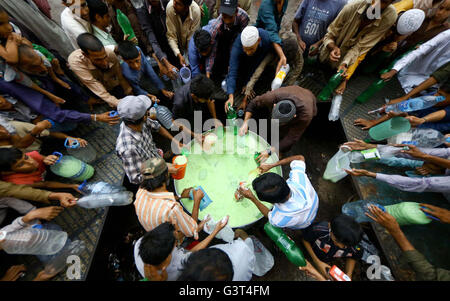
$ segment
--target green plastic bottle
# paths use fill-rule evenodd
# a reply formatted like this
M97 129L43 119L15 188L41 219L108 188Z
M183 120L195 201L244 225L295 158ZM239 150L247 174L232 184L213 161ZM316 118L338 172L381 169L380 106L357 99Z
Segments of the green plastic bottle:
M427 218L424 212L420 210L419 203L413 202L402 202L402 203L391 205L384 206L385 210L394 217L401 226L404 225L423 224L427 224L431 222L431 219Z
M136 37L134 31L128 18L125 14L122 13L120 9L118 9L116 10L117 20L124 34L125 35L129 35L128 40L130 40Z
M231 105L232 104L228 104L227 120L228 119L230 119L232 124L234 135L237 135L238 133L238 128L236 122L237 124L237 114L235 110Z
M201 27L202 27L208 24L210 17L209 11L207 5L206 7L206 3L203 3L202 8L202 9L204 13L203 17L201 19Z
M271 225L269 222L265 224L264 229L267 234L285 254L290 262L299 267L302 266L302 267L306 266L306 261L302 252L296 245L294 241L286 235L282 229Z
M261 152L255 152L254 157L254 159L256 163L258 166L259 168L260 164L257 160L257 159L261 154Z
M325 87L323 88L318 97L319 101L325 101L329 99L333 92L343 79L341 75L343 71L341 70L332 76Z
M371 84L370 86L357 97L355 101L359 103L364 103L366 102L374 96L374 94L381 90L384 86L385 88L386 82L382 79L380 77L380 79Z
M55 57L53 54L44 47L40 45L36 44L32 44L33 48L34 49L39 51L40 52L51 62Z

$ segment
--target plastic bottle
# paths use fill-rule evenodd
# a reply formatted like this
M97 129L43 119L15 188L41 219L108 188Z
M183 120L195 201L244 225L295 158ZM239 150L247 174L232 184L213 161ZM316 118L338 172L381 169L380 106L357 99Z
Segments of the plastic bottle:
M227 225L219 231L217 235L214 237L224 240L224 241L229 243L233 242L234 238L234 232L231 227ZM212 217L208 214L207 215L204 219L211 218L206 222L204 226L204 231L209 234L211 234L215 228L217 224ZM223 223L228 221L229 217L230 216L225 216L224 218L219 221L219 222Z
M341 70L331 77L327 84L322 90L318 96L318 100L320 101L324 101L328 100L333 92L343 79L341 75L343 71Z
M296 246L295 242L284 233L282 229L274 226L267 222L264 227L264 229L267 234L276 244L280 249L287 257L289 261L298 267L302 266L302 267L306 266L306 262L303 254L301 250Z
M139 9L144 6L144 0L131 0L131 3L136 10Z
M118 123L111 126L114 132L118 135L120 132L120 119ZM109 115L110 117L114 117L118 116L118 112L116 111L110 111Z
M165 128L170 130L173 124L173 117L171 112L167 107L159 105L156 103L154 103L153 108L157 109L156 110L156 117L157 119ZM152 116L153 112L151 110L150 115L150 116L153 120Z
M117 17L117 21L122 30L124 34L125 35L129 35L128 40L130 40L136 37L136 36L129 20L127 16L125 14L124 15L120 9L117 9L116 12Z
M372 84L357 97L355 101L359 103L364 103L366 102L374 96L374 94L381 90L381 89L385 87L386 83L383 79L379 79Z
M179 73L175 67L171 70L177 74L175 80L171 80L173 89L175 91L181 87L183 86L182 80Z
M64 247L68 236L66 232L62 231L49 230L33 228L28 228L10 232L0 231L0 244L7 254L20 254L43 255L51 255L57 253Z
M317 62L318 56L318 52L314 55L309 54L315 50L315 47L311 46L306 60L306 64L311 65Z
M84 147L82 147L77 139L72 138L68 137L70 138L66 138L64 145L66 147L67 151L68 154L84 162L89 163L95 161L97 153L96 152L94 148L89 144Z
M445 137L442 133L438 131L433 129L429 129L415 128L407 132L399 134L388 139L388 143L393 144L409 144L414 145L418 147L429 148L434 148L441 145L445 143L450 143L450 137L445 138Z
M59 158L54 165L50 165L50 170L55 174L59 176L72 179L78 181L83 181L88 179L92 177L94 173L94 168L90 165L72 156L63 156L60 152L55 152L51 155L59 156Z
M420 96L422 97L413 98L394 104L388 105L379 109L369 112L369 114L377 113L390 112L394 112L398 113L403 112L410 112L424 109L429 108L445 100L445 96Z
M238 134L237 119L237 114L235 110L231 105L232 104L228 104L228 111L226 115L227 115L227 119L230 119L233 129L234 135L236 135Z
M204 14L202 18L201 16L201 24L200 26L202 27L208 24L208 22L210 18L209 10L207 6L206 7L206 3L203 3L202 8Z
M271 84L271 87L272 91L276 89L280 88L286 76L290 69L289 63L285 65L281 66L280 70L279 70Z
M48 274L56 274L62 271L67 265L67 258L72 255L79 255L83 252L86 247L83 241L77 240L68 244L45 265L44 271Z
M227 93L227 86L226 77L221 83L221 87L224 92Z
M390 270L387 266L383 265L380 266L381 272L381 279L385 281L395 281L394 277L392 275Z
M342 101L342 95L338 94L333 97L332 102L329 113L328 117L329 119L329 121L337 121L339 118L340 112L340 108Z
M374 221L365 215L367 211L370 215L370 212L368 208L369 205L375 205L377 206L384 211L385 211L384 207L375 203L369 201L363 200L358 200L358 201L347 203L343 205L341 209L342 213L352 217L359 223L369 222Z
M133 193L128 191L120 191L120 192L104 194L92 194L81 198L77 201L77 205L81 207L90 209L92 208L96 208L112 206L123 206L131 204L133 200Z
M83 183L79 185L78 189L83 192L87 194L101 194L114 193L127 190L122 186L113 185L102 181L93 183L87 183L87 181L84 181Z

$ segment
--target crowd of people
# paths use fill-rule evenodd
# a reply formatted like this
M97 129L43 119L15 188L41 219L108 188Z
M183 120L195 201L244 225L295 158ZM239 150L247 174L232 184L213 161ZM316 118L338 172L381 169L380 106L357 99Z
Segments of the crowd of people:
M450 44L449 34L450 0L302 0L288 29L282 27L289 0L261 0L255 24L250 23L250 10L255 3L243 0L62 0L60 5L66 6L59 17L54 14L47 0L5 0L0 2L0 219L2 231L12 231L50 220L77 204L78 185L46 180L46 170L58 160L56 156L41 153L47 140L73 138L83 146L88 144L84 137L72 137L78 125L96 122L119 127L115 150L122 163L125 175L123 186L135 194L134 204L137 217L146 234L136 242L134 250L135 264L143 279L153 281L176 280L251 280L255 264L254 243L245 231L237 228L233 242L209 246L214 238L227 224L226 220L218 223L212 233L199 240L207 220L199 221L199 208L204 192L189 187L179 195L169 190L171 175L179 170L171 161L175 153L187 147L187 141L174 138L177 129L202 144L203 135L192 127L199 111L204 120L212 118L216 128L224 127L230 109L241 113L240 136L247 134L251 119L278 120L280 143L263 151L258 158L260 175L251 183L253 189L239 188L239 193L251 201L272 225L301 232L303 246L311 259L300 269L317 280L328 280L331 264L337 257L347 260L344 271L351 279L356 263L363 259L364 249L360 245L365 235L362 227L352 217L342 214L329 221L317 221L319 198L306 173L305 157L301 155L288 156L288 152L297 144L317 113L316 95L298 84L305 64L312 64L330 74L339 73L342 80L333 92L341 96L354 73L375 73L388 66L379 76L384 82L398 77L405 95L386 104L392 104L423 95L441 95L445 100L430 108L410 113L389 113L372 120L359 118L353 124L367 130L394 117L404 116L414 128L433 128L450 138ZM420 161L415 177L382 174L360 169L346 170L350 175L373 177L400 190L418 192L430 191L443 193L448 199L450 191L450 143L431 149L411 146L399 156ZM392 215L372 206L367 216L390 231L420 280L450 280L450 271L433 267L409 242ZM446 223L450 223L450 211L426 204L422 210ZM272 91L264 75L273 80L288 65L289 69L281 87ZM24 265L10 267L1 280L17 280L26 269ZM353 151L384 147L357 140L344 144ZM156 104L169 112L170 126L166 126L162 116L153 116L150 111ZM282 165L291 166L288 180L269 170ZM190 68L191 80L183 85L178 85L181 68ZM134 35L125 34L118 14L127 16ZM179 202L180 198L193 198L192 214L187 213ZM12 208L18 217L10 223L5 223L8 208ZM165 139L172 149L156 144L155 133ZM48 280L55 276L42 271L34 280ZM281 160L272 164L265 161L275 152ZM180 123L180 119L188 120L190 126ZM261 202L274 204L271 210ZM59 201L58 205L49 206L51 201ZM27 201L40 203L38 208Z

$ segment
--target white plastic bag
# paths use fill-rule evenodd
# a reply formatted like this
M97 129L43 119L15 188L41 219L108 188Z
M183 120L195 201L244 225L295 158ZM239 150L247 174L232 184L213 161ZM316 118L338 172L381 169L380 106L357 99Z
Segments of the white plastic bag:
M350 169L350 152L345 152L340 148L338 152L328 161L326 169L323 176L324 179L329 180L335 183L340 180L344 178L348 174L343 169Z
M234 238L234 232L231 227L227 226L226 226L214 237L224 240L224 241L229 243L233 242ZM217 224L211 216L210 220L205 223L204 228L203 228L206 233L211 234L215 228ZM228 221L228 216L226 216L220 221L218 222L223 222L226 218ZM210 216L208 215L203 219L206 219Z
M274 265L274 258L267 248L254 236L252 234L250 237L252 239L254 248L254 252L256 260L254 269L253 274L257 276L262 276L266 274Z
M340 108L342 101L342 95L341 95L338 94L333 97L332 102L329 113L328 117L329 119L329 121L336 121L339 119L340 113Z

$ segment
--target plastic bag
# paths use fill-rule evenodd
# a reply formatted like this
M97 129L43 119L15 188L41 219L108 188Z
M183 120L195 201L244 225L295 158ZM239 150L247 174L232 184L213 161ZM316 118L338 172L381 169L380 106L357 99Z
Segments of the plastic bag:
M350 152L343 151L340 147L338 152L328 161L326 169L323 176L324 179L329 180L335 183L340 180L344 178L348 174L343 169L350 169Z
M223 240L229 243L233 242L234 238L234 232L231 227L227 225L220 231L219 232L215 237ZM209 234L211 234L215 228L218 222L215 222L213 218L211 216L210 220L205 223L204 227L204 231ZM204 219L206 219L210 216L208 214ZM223 220L228 217L224 217L221 221L223 221Z
M338 95L340 94L333 96L332 102L329 113L328 117L329 119L329 121L336 121L339 119L340 115L340 108L342 101L342 95Z
M254 269L253 274L257 276L262 276L266 274L274 265L274 258L267 248L254 236L252 234L250 237L252 239L254 248L254 252L256 260Z

